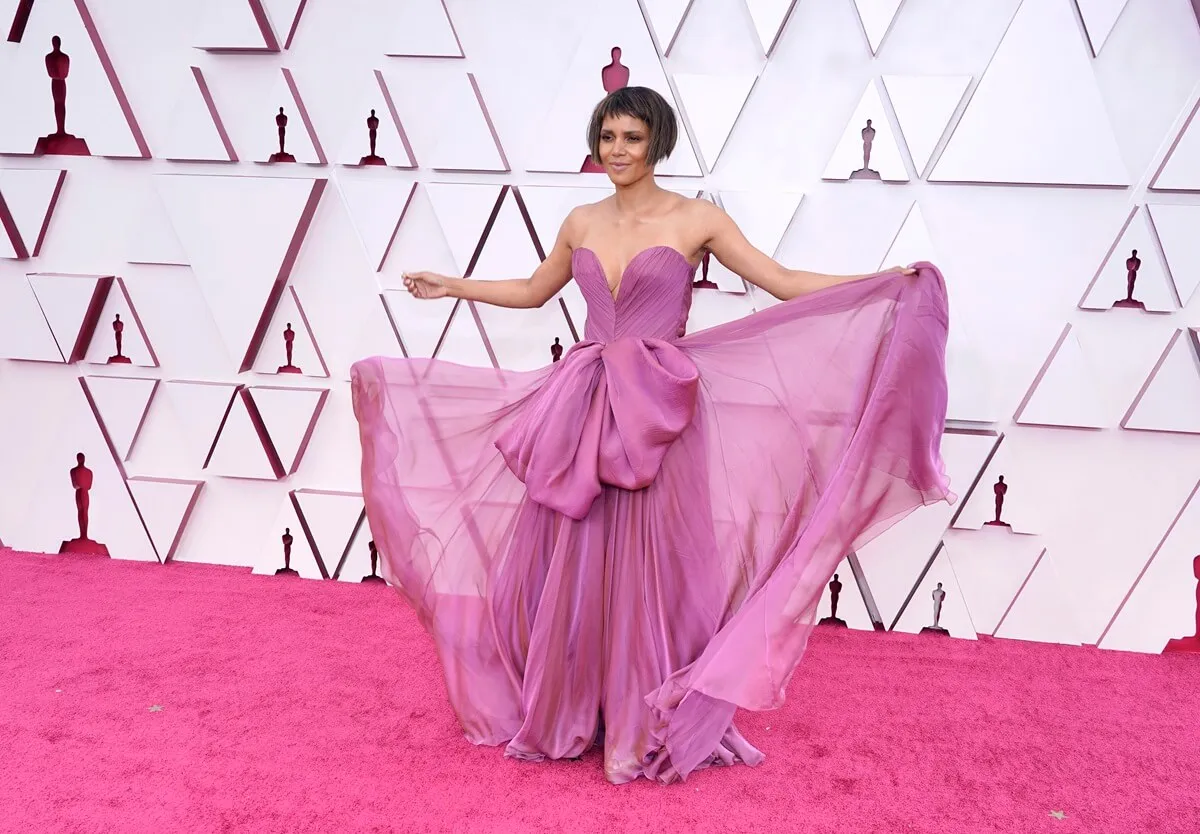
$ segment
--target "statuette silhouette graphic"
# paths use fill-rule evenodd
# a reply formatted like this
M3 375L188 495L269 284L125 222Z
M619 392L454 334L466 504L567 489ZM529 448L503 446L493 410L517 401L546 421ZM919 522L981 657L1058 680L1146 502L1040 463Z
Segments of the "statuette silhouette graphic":
M1193 559L1193 575L1197 581L1196 588L1195 631L1192 636L1170 640L1162 653L1172 653L1183 652L1196 653L1200 652L1200 554Z
M295 333L290 322L288 322L283 333L285 348L286 364L278 367L277 373L287 373L298 374L303 373L301 369L293 364L293 354L295 337Z
M98 555L109 556L106 546L90 539L88 535L90 500L90 492L94 483L94 474L85 464L85 455L81 452L76 455L77 464L69 472L71 485L74 491L74 498L77 514L78 538L62 541L59 553L89 553Z
M863 151L863 167L852 172L849 179L857 179L880 180L881 176L879 172L870 168L870 158L876 131L872 125L873 121L869 118L861 132Z
M719 289L718 285L711 281L708 277L711 253L706 250L701 262L701 272L702 276L700 280L694 281L693 285L693 289Z
M106 364L130 364L132 359L122 354L124 322L121 321L120 314L116 314L112 327L114 334L116 353L108 358Z
M1130 257L1126 261L1127 279L1127 293L1126 297L1115 302L1112 307L1145 309L1145 304L1133 298L1133 294L1138 272L1142 263L1136 249L1132 249Z
M1002 512L1006 494L1008 490L1008 486L1004 480L1004 476L1000 475L993 487L995 515L994 519L985 523L985 526L994 526L1011 527L1011 525L1001 520Z
M380 121L376 114L375 109L371 109L370 114L366 121L368 129L369 149L369 154L360 159L360 165L386 165L386 160L382 157L377 155L377 138Z
M281 538L284 556L285 567L276 570L275 575L286 575L299 576L298 572L290 567L291 550L294 539L290 532L290 528L285 528L285 532Z
M286 133L288 118L281 106L278 113L275 117L279 143L279 151L271 155L268 161L273 163L278 162L296 162L295 157L285 151Z
M45 56L45 66L51 81L51 92L55 122L55 132L38 139L34 151L34 155L90 155L86 140L66 132L66 116L67 80L70 69L70 57L61 50L61 39L57 34L51 38L52 51Z
M830 615L821 619L818 624L821 625L830 625L840 627L847 627L847 623L841 619L837 617L837 610L840 594L843 586L839 579L838 574L835 573L828 587L830 591L831 611Z
M382 583L386 584L384 579L377 575L378 555L377 547L373 539L367 543L370 554L371 574L362 578L361 582L366 583Z
M944 635L949 635L949 631L939 625L940 617L946 594L942 587L942 583L940 581L932 593L934 611L933 624L922 628L920 633L932 633Z
M552 363L560 361L563 354L563 348L558 337L555 337L554 341L550 347Z
M630 76L630 69L621 63L622 49L615 45L611 51L611 62L601 69L601 80L605 95L628 86ZM604 169L598 160L593 160L589 152L581 168L581 173L603 173Z

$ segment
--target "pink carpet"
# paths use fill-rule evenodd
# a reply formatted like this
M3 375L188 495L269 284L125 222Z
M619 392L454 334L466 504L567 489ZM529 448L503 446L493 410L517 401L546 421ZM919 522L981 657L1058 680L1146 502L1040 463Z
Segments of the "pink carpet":
M253 576L244 570L185 564L162 565L0 551L0 768L0 831L101 832L604 831L873 833L1200 832L1200 656L1147 656L1008 641L969 641L818 629L782 711L740 715L739 727L768 757L763 766L705 770L678 786L608 785L594 753L577 762L522 764L465 743L444 700L444 688L429 641L393 591L385 587Z

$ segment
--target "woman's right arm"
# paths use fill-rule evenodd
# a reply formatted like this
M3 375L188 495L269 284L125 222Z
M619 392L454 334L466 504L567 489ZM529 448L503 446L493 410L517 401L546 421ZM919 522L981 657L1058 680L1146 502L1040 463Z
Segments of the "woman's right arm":
M564 287L571 277L571 256L580 220L580 210L574 208L563 223L553 247L546 257L529 278L493 280L448 277L425 272L406 273L403 280L410 293L419 298L433 298L445 296L510 308L540 308Z

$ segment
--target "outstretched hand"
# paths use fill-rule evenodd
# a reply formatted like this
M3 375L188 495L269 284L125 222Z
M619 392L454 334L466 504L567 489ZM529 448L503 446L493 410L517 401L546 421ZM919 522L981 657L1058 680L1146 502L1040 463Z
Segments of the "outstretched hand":
M893 266L882 271L883 274L891 273L895 272L905 276L916 275L917 270L911 267Z
M419 299L433 299L445 297L447 293L444 277L435 273L424 271L419 272L403 273L403 279L404 285L411 295Z

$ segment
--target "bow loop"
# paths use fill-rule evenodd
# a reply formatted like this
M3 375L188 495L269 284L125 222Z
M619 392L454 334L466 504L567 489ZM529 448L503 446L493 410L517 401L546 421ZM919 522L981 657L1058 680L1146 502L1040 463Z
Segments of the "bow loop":
M625 337L607 343L581 342L569 351L535 398L495 443L511 471L524 482L531 499L575 519L583 519L605 484L631 490L644 488L654 481L669 446L692 421L697 400L699 373L693 362L674 345L663 340Z

